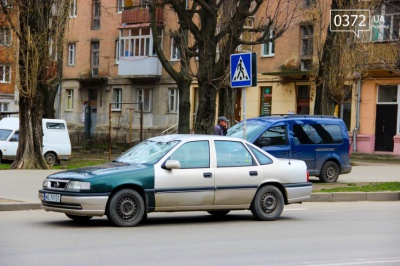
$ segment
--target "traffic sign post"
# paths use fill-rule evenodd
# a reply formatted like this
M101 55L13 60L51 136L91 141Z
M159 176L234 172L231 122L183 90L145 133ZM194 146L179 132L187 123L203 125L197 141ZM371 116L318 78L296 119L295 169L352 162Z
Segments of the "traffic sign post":
M242 53L238 54L231 54L230 59L230 83L232 88L242 88L243 108L243 115L244 123L243 134L243 138L246 139L246 92L245 87L256 86L257 84L257 66L256 53Z

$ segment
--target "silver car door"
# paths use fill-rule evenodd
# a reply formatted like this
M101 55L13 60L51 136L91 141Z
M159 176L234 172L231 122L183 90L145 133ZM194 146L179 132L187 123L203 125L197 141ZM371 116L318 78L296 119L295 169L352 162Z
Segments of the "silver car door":
M167 159L180 161L181 168L168 170L160 168L155 170L155 190L156 210L191 210L206 209L214 203L214 172L210 165L210 152L209 141L206 140L202 141L194 141L185 143L176 149Z
M233 208L249 207L260 183L261 178L263 175L263 169L257 163L245 146L239 141L217 140L214 141L216 152L216 156L217 166L215 170L215 184L216 188L214 205L221 205Z

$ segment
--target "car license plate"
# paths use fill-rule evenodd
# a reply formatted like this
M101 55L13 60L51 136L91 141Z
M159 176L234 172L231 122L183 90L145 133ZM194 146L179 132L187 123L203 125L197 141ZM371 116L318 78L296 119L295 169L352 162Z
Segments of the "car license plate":
M61 196L62 195L58 194L45 193L44 196L44 201L47 202L60 202Z

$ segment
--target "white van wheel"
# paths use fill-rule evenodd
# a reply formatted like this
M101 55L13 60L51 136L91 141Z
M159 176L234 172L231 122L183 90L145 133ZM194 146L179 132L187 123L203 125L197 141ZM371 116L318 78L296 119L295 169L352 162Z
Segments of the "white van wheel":
M44 157L46 162L49 166L54 166L56 163L56 155L54 153L50 152L46 153Z

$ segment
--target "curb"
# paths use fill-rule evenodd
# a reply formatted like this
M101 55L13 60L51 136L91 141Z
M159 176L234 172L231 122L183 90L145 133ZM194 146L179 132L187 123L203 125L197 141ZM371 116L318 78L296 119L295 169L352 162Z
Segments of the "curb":
M305 202L343 202L366 201L400 201L400 192L353 192L349 193L343 192L336 192L332 193L311 193L311 198ZM41 203L20 203L0 203L0 211L10 211L33 210L37 210L41 209Z
M29 210L36 210L41 209L41 203L1 203L0 206L0 211L12 211Z
M309 202L341 202L362 201L400 201L400 192L353 192L349 193L343 192L334 192L332 193L311 193L311 197Z

